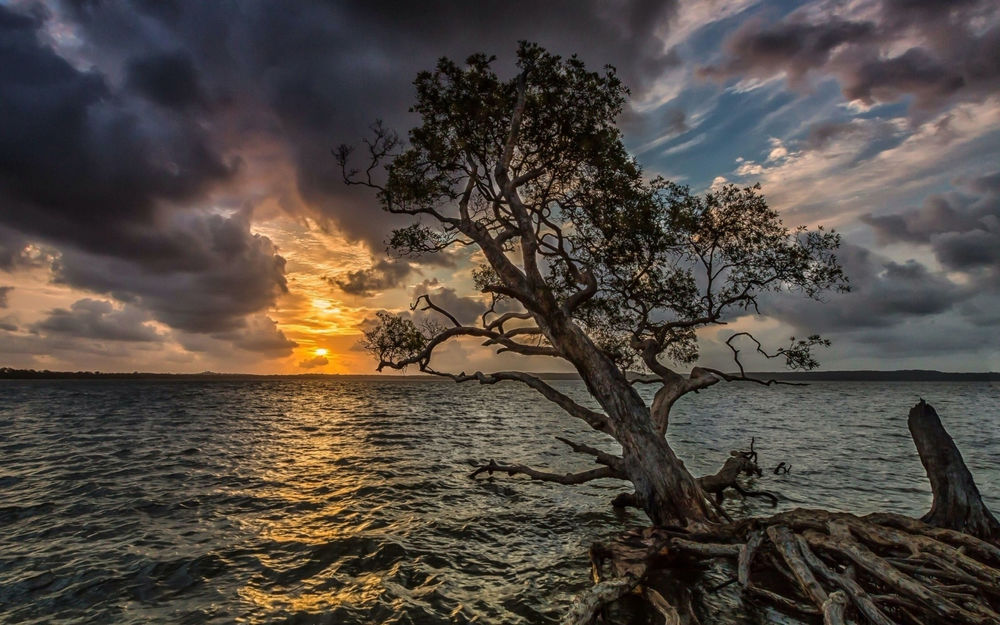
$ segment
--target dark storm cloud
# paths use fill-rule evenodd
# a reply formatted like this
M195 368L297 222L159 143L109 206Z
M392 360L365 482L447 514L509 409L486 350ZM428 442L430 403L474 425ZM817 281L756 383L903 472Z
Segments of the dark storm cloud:
M483 299L459 295L456 289L442 286L437 279L423 281L414 288L410 297L414 302L418 297L427 295L435 306L446 311L463 325L476 325L487 307ZM421 300L412 311L402 312L400 316L410 319L419 327L428 322L439 325L452 326L451 321L439 312L431 309L423 310L427 302ZM363 320L357 327L361 331L371 330L378 323L373 316ZM514 309L510 303L504 303L496 307L496 312L501 313Z
M126 86L162 106L181 109L196 105L204 105L206 101L193 61L186 53L176 53L156 54L135 59L130 62L127 68Z
M129 58L129 67L144 67L150 59L172 54L195 61L197 68L169 71L174 88L158 84L157 101L189 101L194 93L220 94L235 106L215 111L215 116L237 115L235 126L269 134L292 152L298 189L315 213L333 220L349 237L366 241L374 251L400 218L376 212L370 193L343 186L328 150L341 142L355 143L366 134L368 125L377 117L403 132L415 121L406 111L412 100L412 81L418 71L431 68L441 55L459 59L480 51L497 54L500 71L510 71L518 39L534 40L562 54L580 52L590 65L615 64L633 91L640 94L664 71L680 62L675 50L665 50L660 38L676 9L676 2L658 0L610 5L599 1L509 2L489 1L467 6L441 0L429 2L315 2L175 3L163 8L157 3L71 3L64 5L65 18L79 25L88 42L106 53Z
M422 295L428 295L435 305L447 311L461 323L467 325L475 324L487 307L481 298L475 297L460 296L455 289L441 286L437 279L425 280L415 287L412 296L413 300ZM415 312L415 319L431 319L441 323L449 323L447 319L433 310Z
M8 304L8 296L10 292L15 288L11 286L0 286L0 308L7 308Z
M251 234L246 214L226 217L201 211L211 192L234 177L236 159L222 156L208 122L190 109L207 101L191 57L185 52L140 52L125 64L123 85L116 89L98 69L79 70L42 41L43 17L18 15L0 6L0 112L5 122L0 127L0 268L8 269L45 260L28 255L27 243L40 241L54 247L53 277L60 283L111 296L130 305L122 311L110 310L110 303L84 299L69 310L55 310L34 329L54 335L128 341L156 340L159 335L137 321L150 317L187 332L223 333L236 347L261 353L286 355L293 344L274 327L262 326L250 316L273 305L277 295L285 290L284 261L268 238Z
M885 150L902 142L907 135L905 131L892 122L880 119L855 118L848 121L827 121L814 124L809 127L801 145L804 150L822 151L842 140L848 140L860 145L854 148L854 162L858 163L871 159Z
M0 197L3 203L2 224L21 233L98 252L118 254L140 260L149 256L183 254L156 235L157 205L162 202L183 203L197 200L211 185L229 177L233 170L212 148L206 132L195 121L179 116L159 115L112 91L103 76L94 71L79 71L37 39L41 21L0 8L0 113L4 121L0 128Z
M685 111L679 108L672 108L667 113L665 120L667 129L674 134L680 134L690 129L690 127L687 122L687 117Z
M274 358L289 356L297 343L288 339L281 330L277 328L276 323L268 317L261 315L246 317L244 326L236 330L213 335L214 338L225 341L241 349Z
M369 297L379 292L401 286L413 270L412 266L408 262L401 260L385 259L375 263L371 268L347 272L341 275L325 278L329 283L348 294Z
M1000 28L996 3L988 0L956 2L905 2L884 0L876 17L870 20L855 21L836 18L819 20L807 11L795 12L775 24L765 25L760 22L750 22L737 30L726 42L727 56L721 63L701 68L701 76L718 79L746 76L768 77L784 72L793 84L801 82L809 72L834 74L838 79L845 97L869 103L893 101L907 95L912 95L917 109L935 110L954 100L981 100L1000 87ZM891 45L907 45L919 34L919 43L894 56L885 55L885 49Z
M210 333L239 329L245 325L245 316L270 307L278 295L287 290L284 274L285 262L267 237L251 233L245 216L238 215L233 217L189 215L173 224L169 233L186 252L183 258L154 258L144 263L135 263L128 259L67 250L54 265L55 279L70 286L112 295L120 300L138 303L150 311L157 320L184 331Z
M248 317L266 309L284 288L283 261L266 239L251 236L247 224L201 213L241 181L240 157L250 140L267 143L290 155L294 182L311 216L331 221L346 235L379 250L387 232L401 221L376 210L371 194L343 186L328 149L336 143L357 141L376 117L403 131L415 122L408 113L414 76L444 55L459 59L479 50L497 54L499 71L510 72L518 39L534 40L564 55L580 51L591 66L614 63L637 94L679 61L676 51L665 50L661 38L677 7L673 0L616 4L568 1L539 3L484 2L467 11L450 2L405 3L247 2L241 4L188 2L66 2L15 9L0 5L0 175L0 270L21 265L28 242L54 246L56 280L147 309L153 318L184 332L216 336L253 325ZM402 280L409 265L399 263L345 279L346 290L371 291L379 280L389 288ZM290 211L304 210L298 202L281 202ZM270 347L285 349L282 335Z
M864 248L845 243L838 252L838 258L850 280L851 293L828 296L825 301L804 300L790 296L775 296L761 306L762 310L807 331L841 332L865 328L892 326L908 319L937 315L952 309L955 305L974 295L970 290L952 282L942 275L930 271L924 265L913 260L902 263L893 262Z
M185 350L217 358L228 359L234 355L234 348L269 358L278 358L290 355L297 343L287 338L272 319L263 314L252 314L243 318L241 325L227 330L209 333L177 331L173 332L173 337Z
M22 235L12 230L0 226L0 270L9 271L22 264L24 260L24 250L26 243Z
M700 72L703 76L711 78L725 78L747 74L767 77L776 71L786 71L791 82L799 82L808 71L826 66L834 49L843 44L865 42L873 39L876 29L873 23L857 22L835 18L819 23L795 20L784 21L769 27L758 21L750 21L736 31L727 42L726 47L730 57L723 65L703 67Z
M33 332L48 335L60 335L77 338L115 341L138 342L159 342L165 338L146 322L150 320L148 314L136 308L127 306L117 311L111 302L86 298L73 303L70 309L59 308L51 311L46 318L30 327Z
M981 270L994 276L1000 275L1000 172L958 182L963 191L930 196L921 207L902 213L883 215L865 215L861 220L870 225L881 243L902 242L928 244L944 267L960 271Z

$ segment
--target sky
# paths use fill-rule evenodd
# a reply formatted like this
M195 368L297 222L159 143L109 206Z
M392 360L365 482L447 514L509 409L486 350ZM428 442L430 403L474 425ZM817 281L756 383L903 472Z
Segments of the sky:
M709 1L391 2L99 0L0 3L0 366L58 370L289 373L372 373L376 364L358 346L359 334L378 310L405 311L413 298L428 292L463 315L473 315L481 302L471 284L469 255L454 254L420 264L386 256L384 240L401 220L380 211L371 194L343 184L330 148L359 141L376 118L403 133L414 124L412 78L444 56L460 60L477 51L496 55L499 72L509 76L518 40L530 40L564 56L576 53L592 68L613 64L632 92L620 122L627 145L650 175L661 174L701 192L724 182L760 185L787 225L832 226L844 235L840 257L854 290L818 302L772 296L756 315L701 332L703 363L732 369L722 342L735 330L752 330L771 345L814 331L834 341L820 356L824 369L1000 370L1000 6L993 0L858 0L799 2ZM457 343L441 352L439 368L554 370L553 363L526 362ZM748 365L774 370L776 363L750 360Z

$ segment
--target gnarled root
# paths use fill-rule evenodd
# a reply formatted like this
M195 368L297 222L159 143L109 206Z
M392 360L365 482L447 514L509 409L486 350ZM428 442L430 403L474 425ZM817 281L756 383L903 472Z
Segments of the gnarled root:
M988 542L896 515L877 514L864 517L826 511L797 509L765 519L751 519L723 526L664 529L648 528L630 532L611 545L591 550L599 580L605 583L617 579L629 579L629 592L642 597L669 622L666 613L676 614L678 623L694 622L689 606L671 606L658 589L653 600L646 588L656 571L671 570L690 571L692 562L723 559L735 565L734 583L742 587L745 602L765 604L810 622L886 625L995 625L1000 622L1000 549ZM598 607L577 623L593 622Z

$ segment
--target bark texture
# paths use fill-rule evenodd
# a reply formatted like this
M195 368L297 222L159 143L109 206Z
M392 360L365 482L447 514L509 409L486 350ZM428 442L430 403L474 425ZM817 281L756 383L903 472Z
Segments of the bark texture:
M952 438L944 428L938 415L932 406L921 400L909 412L908 427L930 482L933 495L932 508L921 520L931 525L959 531L995 543L1000 543L1000 524L984 504L973 478Z
M1000 625L1000 545L996 540L994 517L984 505L967 468L932 407L921 401L910 413L909 426L934 490L935 506L923 520L885 512L863 516L819 510L796 509L766 518L751 518L728 524L708 523L631 530L612 543L591 548L596 580L602 589L615 588L648 604L648 612L662 618L648 622L694 625L701 622L690 601L690 573L711 561L725 561L732 578L707 590L709 594L728 587L738 589L746 607L768 606L806 623L877 625ZM590 594L576 604L571 623L615 623L600 616L602 609Z

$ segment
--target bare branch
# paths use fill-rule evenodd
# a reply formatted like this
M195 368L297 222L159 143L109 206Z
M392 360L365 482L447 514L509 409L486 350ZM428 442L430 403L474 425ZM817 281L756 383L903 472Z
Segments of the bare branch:
M523 355L536 355L556 357L563 357L560 351L552 347L525 345L507 338L495 332L476 327L466 326L458 326L443 330L426 340L421 349L400 360L387 360L381 359L376 369L380 371L386 367L401 370L412 365L418 365L422 371L430 372L428 365L435 349L450 339L465 336L485 338L503 346L498 352L511 352Z
M492 476L493 472L504 472L511 476L518 474L525 475L535 480L558 483L565 485L572 485L581 484L598 479L606 478L625 479L623 476L610 467L602 467L581 472L575 473L560 474L542 471L521 464L498 464L492 459L488 464L478 468L468 476L473 479L484 472Z
M530 312L508 312L501 315L496 319L486 324L484 320L484 329L491 330L498 330L503 333L503 325L508 321L517 319L520 320L532 319L532 316Z
M773 378L766 380L747 376L743 374L736 376L728 374L716 369L703 367L704 370L711 373L728 382L743 381L757 383L765 386L778 385L801 386L808 386L808 383L778 380Z
M576 452L594 456L597 462L605 465L617 470L621 471L623 460L622 458L587 445L574 442L562 437L556 437L557 440L564 443Z
M599 431L611 432L610 423L606 416L581 406L567 396L546 383L536 376L527 373L515 371L503 371L491 373L455 374L436 371L426 367L424 371L431 374L449 378L457 382L476 381L484 385L490 385L503 381L518 381L538 391L545 397L562 408L569 414L586 422L593 428Z
M462 325L452 314L436 305L432 302L428 294L422 294L411 305L410 310L416 310L418 305L421 300L425 300L426 305L422 308L419 309L423 311L428 310L433 310L445 316L452 322L455 327L462 327Z

